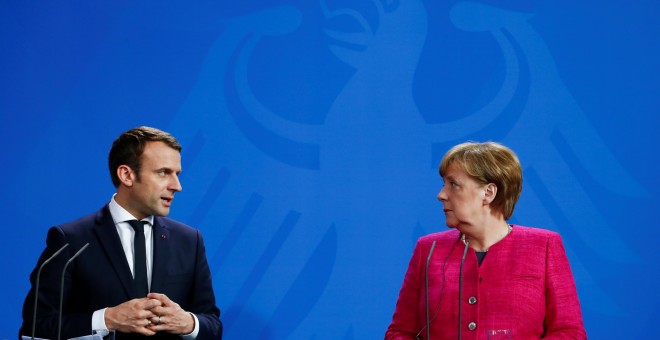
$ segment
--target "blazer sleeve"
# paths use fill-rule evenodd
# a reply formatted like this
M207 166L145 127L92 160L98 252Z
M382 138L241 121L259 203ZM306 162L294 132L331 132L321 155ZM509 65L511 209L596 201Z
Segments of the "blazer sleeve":
M201 233L197 231L196 265L193 295L189 311L196 315L200 323L199 331L197 339L201 340L210 339L221 339L223 327L220 318L220 311L216 306L211 274L206 255L204 243Z
M387 330L384 338L387 340L410 339L415 339L416 334L420 331L418 323L418 312L420 288L421 283L420 279L423 272L421 269L422 257L422 243L420 238L417 243L404 278L393 316L392 321Z
M546 277L546 314L544 324L544 332L543 339L586 339L586 332L584 327L578 297L573 277L561 238L558 234L552 233L548 240L546 254L547 258Z

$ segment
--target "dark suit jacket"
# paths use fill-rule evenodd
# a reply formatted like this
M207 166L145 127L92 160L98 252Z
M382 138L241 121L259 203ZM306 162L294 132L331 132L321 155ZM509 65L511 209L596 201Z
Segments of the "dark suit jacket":
M69 223L53 227L48 232L47 245L30 277L32 285L24 303L23 312L23 323L19 335L31 335L36 276L38 267L49 257L67 242L68 247L42 270L40 280L36 336L51 339L57 339L61 273L66 261L88 242L90 246L68 265L65 276L62 321L62 339L91 334L91 319L94 311L107 307L112 307L139 296L133 292L132 275L107 204L99 211ZM193 313L198 317L200 330L197 339L222 339L222 325L219 318L220 312L216 306L211 277L202 237L198 230L168 218L155 216L153 230L153 262L151 292L165 294L185 310ZM116 333L116 340L146 338L135 334ZM180 339L179 336L162 333L148 339Z

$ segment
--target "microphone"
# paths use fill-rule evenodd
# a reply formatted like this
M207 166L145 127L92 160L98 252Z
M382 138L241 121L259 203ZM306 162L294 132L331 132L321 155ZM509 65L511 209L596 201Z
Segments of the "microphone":
M465 245L464 252L461 261L459 272L459 286L458 309L458 340L462 339L461 338L461 328L462 308L462 293L463 273L463 269L466 256L469 244L469 241L465 240L464 239Z
M82 248L67 261L63 268L61 278L60 301L59 305L58 324L58 335L57 339L60 340L62 321L61 319L62 317L63 291L64 291L64 278L68 265L78 256L89 246L89 243L86 243Z
M425 296L426 318L426 336L427 334L426 340L430 340L430 330L429 307L429 264L437 241L434 240L430 249L429 254L427 258L426 264L425 283Z
M421 340L420 336L425 329L427 330L426 335L428 340L430 336L430 332L429 330L430 326L429 311L429 304L428 300L429 296L428 291L428 282L429 276L428 272L430 260L431 259L436 242L435 239L432 244L426 261L425 284L425 292L426 314L426 325L416 334L415 339L417 340Z
M440 288L439 300L437 308L435 311L434 315L420 331L416 334L415 339L417 340L421 340L420 336L424 331L426 329L430 327L430 322L434 320L438 315L441 305L443 294L444 289L446 282L446 277L445 275L447 262L453 252L454 249L458 243L458 241L454 242L444 261L442 266L443 282ZM433 252L435 241L431 248L429 255L427 259L427 273L428 271L428 266L431 257L431 253ZM428 314L428 295L427 298L427 303L426 301L427 309L427 316ZM430 332L427 333L427 337L430 336ZM428 285L427 287L427 293L428 291ZM460 235L459 238L460 241ZM428 279L428 273L427 276Z
M31 339L34 340L35 336L36 328L36 319L37 313L38 297L38 293L40 281L40 275L42 270L44 266L60 254L65 248L69 246L69 243L66 243L58 250L40 265L37 272L35 287L35 293L33 313Z

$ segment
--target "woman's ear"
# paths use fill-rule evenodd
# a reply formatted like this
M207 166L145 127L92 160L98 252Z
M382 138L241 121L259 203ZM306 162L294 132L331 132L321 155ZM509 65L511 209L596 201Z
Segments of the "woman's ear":
M496 196L497 192L497 187L494 183L490 183L485 186L484 191L484 204L487 205L491 203L492 203Z

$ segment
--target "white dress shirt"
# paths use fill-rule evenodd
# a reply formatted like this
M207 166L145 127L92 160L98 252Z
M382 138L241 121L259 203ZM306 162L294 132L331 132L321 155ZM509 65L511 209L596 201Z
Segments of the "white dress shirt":
M137 219L115 201L114 194L108 206L116 228L131 271L134 277L134 245L133 243L135 231L127 221ZM148 222L144 224L145 239L147 267L147 277L150 291L151 285L153 262L153 228L154 216L149 216L141 220ZM105 323L105 308L93 312L92 321L92 330L97 332L102 335L107 334L109 331ZM195 321L195 326L192 333L180 336L184 339L195 339L199 331L199 322L196 316L192 313L190 313L193 317Z

